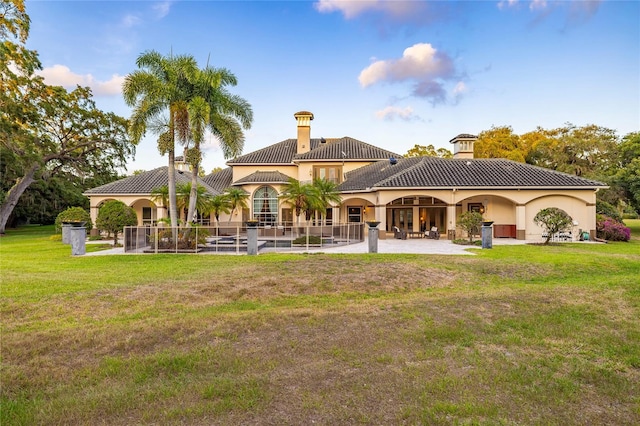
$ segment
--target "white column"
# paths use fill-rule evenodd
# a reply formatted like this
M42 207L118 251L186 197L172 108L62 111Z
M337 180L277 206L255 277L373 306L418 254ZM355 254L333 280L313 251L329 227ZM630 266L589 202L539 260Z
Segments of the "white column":
M589 231L591 240L595 239L596 235L596 207L595 203L589 203L586 205L587 217L587 223L583 227L583 231Z
M516 205L516 239L521 240L526 240L526 205Z
M386 229L386 206L384 205L382 206L376 206L375 209L375 220L380 222L379 226L378 224L378 229L383 230L383 233Z
M447 235L449 239L449 235L452 231L455 232L457 224L456 219L456 204L451 204L447 205L447 213L446 217L447 227Z

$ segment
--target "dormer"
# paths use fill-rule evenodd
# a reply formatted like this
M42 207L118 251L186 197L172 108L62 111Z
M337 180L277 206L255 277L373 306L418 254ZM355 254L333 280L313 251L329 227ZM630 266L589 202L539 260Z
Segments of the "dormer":
M454 153L453 158L467 158L471 159L474 158L474 144L477 139L477 136L469 134L460 134L449 141L454 145Z

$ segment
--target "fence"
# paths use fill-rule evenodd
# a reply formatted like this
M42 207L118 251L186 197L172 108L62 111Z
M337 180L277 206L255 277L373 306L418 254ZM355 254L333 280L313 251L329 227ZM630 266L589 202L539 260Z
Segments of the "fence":
M154 227L150 226L130 227L124 227L124 249L126 253L247 253L247 229L244 223L231 223L217 226L169 227ZM272 252L282 252L305 251L312 249L334 247L362 242L365 234L363 223L355 223L335 224L323 226L297 226L290 223L286 224L259 226L258 231L258 249L259 253Z

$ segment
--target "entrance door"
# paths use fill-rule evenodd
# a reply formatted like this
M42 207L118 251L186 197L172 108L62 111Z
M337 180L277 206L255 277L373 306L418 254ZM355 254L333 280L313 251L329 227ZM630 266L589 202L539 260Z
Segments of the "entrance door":
M392 226L398 227L399 229L403 229L409 231L413 231L413 208L403 208L399 209L392 209L391 212L392 217L391 220Z

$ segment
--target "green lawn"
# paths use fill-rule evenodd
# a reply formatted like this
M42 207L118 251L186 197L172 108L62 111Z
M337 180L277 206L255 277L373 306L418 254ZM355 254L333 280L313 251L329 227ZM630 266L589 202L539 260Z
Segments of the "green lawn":
M0 239L1 390L0 425L66 424L109 425L156 424L566 424L640 425L640 220L628 221L633 237L630 243L497 246L490 250L474 250L477 256L277 254L255 256L169 255L70 256L70 247L49 239L53 228L33 226L10 231Z

